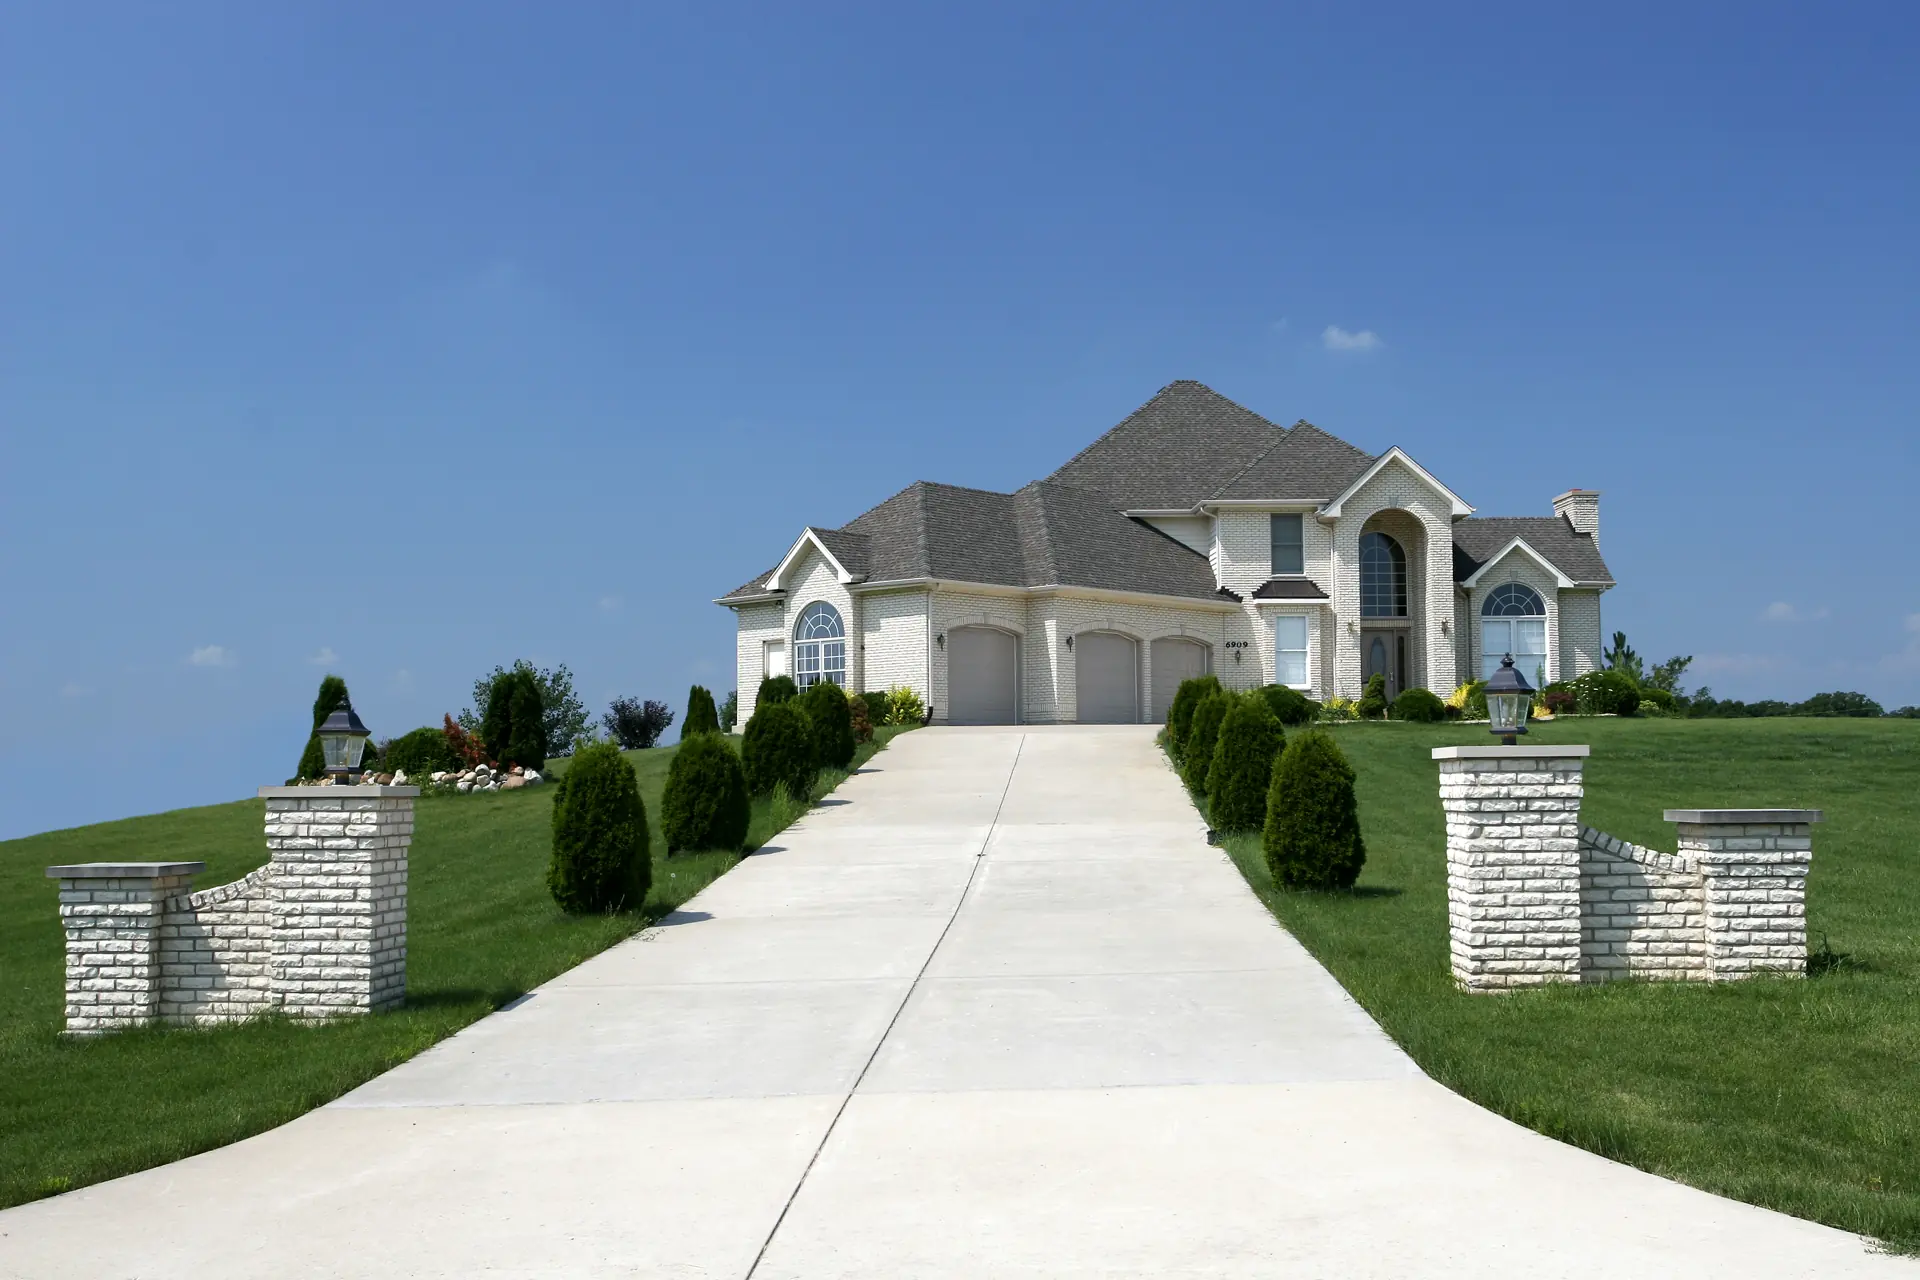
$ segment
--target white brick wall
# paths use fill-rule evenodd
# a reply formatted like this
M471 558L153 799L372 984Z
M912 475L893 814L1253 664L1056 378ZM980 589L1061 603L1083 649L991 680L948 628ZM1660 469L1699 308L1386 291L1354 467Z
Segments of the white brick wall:
M1360 622L1358 545L1371 517L1386 511L1404 512L1418 521L1421 538L1417 546L1399 535L1408 529L1404 522L1386 530L1400 540L1409 560L1409 609L1412 638L1408 687L1424 686L1445 694L1457 682L1452 646L1439 642L1439 621L1454 617L1451 504L1447 497L1397 459L1386 466L1344 504L1333 533L1333 582L1323 584L1331 592L1337 617ZM1362 685L1361 636L1342 627L1336 632L1334 690L1349 697L1358 696Z
M1596 591L1567 589L1558 593L1560 673L1556 679L1570 679L1601 667L1604 652L1602 634L1600 593Z
M1480 611L1487 596L1493 591L1510 582L1520 582L1538 592L1546 609L1548 678L1550 682L1567 678L1562 674L1560 594L1555 578L1527 553L1514 549L1482 571L1478 586L1469 592L1468 608L1471 620L1472 676L1479 678L1483 663L1483 639L1480 622ZM1598 613L1596 605L1594 616L1597 625Z
M293 1018L312 1019L392 1007L402 1002L405 988L407 857L413 828L413 796L380 794L389 791L418 793L415 788L267 788L267 843L273 864L270 963L272 988L280 1009Z
M1704 886L1699 868L1685 857L1639 847L1584 826L1580 832L1582 920L1582 981L1591 983L1632 978L1707 981L1712 975L1707 956Z
M910 687L925 700L930 696L927 660L928 641L927 634L928 592L922 589L861 594L860 605L862 620L860 666L860 680L852 691L861 692Z
M765 675L765 647L768 642L782 640L785 635L785 611L783 602L776 600L743 605L736 607L737 623L736 679L738 727L751 718L759 686Z
M244 1019L276 1005L270 965L274 932L272 862L236 882L171 898L166 904L159 944L164 962L158 1009L162 1022L204 1024Z

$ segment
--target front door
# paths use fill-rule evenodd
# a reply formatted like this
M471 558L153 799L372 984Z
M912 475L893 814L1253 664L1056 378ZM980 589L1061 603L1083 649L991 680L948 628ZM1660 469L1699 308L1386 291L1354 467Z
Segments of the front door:
M1407 663L1407 639L1404 631L1382 630L1362 630L1363 685L1377 674L1385 677L1385 697L1391 702L1402 691Z

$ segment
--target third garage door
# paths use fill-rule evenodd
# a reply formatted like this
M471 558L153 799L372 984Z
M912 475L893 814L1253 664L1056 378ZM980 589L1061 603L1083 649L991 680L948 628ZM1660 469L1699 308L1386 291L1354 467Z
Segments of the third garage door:
M1013 634L985 627L958 627L947 632L950 704L948 722L952 724L1014 724L1017 716L1018 642Z
M1090 632L1076 637L1076 681L1078 721L1082 723L1136 723L1139 719L1139 674L1137 645L1132 639L1112 633Z

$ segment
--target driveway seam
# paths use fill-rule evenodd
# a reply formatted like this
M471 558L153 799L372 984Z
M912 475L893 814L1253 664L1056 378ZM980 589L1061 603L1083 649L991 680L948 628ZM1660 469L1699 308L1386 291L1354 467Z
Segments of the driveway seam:
M997 828L1016 774L1027 736L1024 732L1020 737L993 818L982 840L967 881L947 921L854 1081L845 1094L743 1279L752 1280L840 1120L897 1024L913 994L917 990L968 899Z

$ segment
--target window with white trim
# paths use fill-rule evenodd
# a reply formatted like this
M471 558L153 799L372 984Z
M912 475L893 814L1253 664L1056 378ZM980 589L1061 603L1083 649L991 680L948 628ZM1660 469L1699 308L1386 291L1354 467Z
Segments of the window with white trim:
M841 617L833 606L824 602L814 602L803 611L794 631L794 680L801 691L823 680L845 687L846 682L846 645Z
M1271 514L1270 521L1270 571L1272 576L1297 575L1304 573L1303 518L1299 513Z
M1376 531L1363 534L1359 542L1361 613L1363 617L1407 617L1407 567L1405 553L1398 542L1386 534Z
M1309 686L1308 663L1308 619L1301 615L1279 615L1274 618L1275 683L1303 690Z
M1482 678L1491 678L1509 653L1513 656L1516 670L1538 691L1548 683L1547 619L1544 602L1538 592L1524 584L1509 582L1493 589L1485 596L1481 610Z

